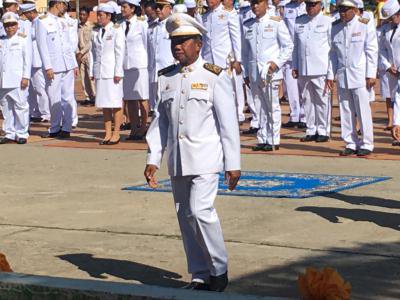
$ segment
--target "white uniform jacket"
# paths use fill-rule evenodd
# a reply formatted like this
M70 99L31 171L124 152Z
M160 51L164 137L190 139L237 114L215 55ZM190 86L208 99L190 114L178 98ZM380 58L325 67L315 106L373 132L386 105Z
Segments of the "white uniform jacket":
M381 31L379 42L380 64L380 69L385 71L389 69L393 64L400 72L400 29L393 25L388 23L382 26Z
M40 17L36 25L35 30L37 44L44 70L52 69L55 73L60 72L65 72L73 69L77 67L77 62L71 46L73 41L71 41L68 26L66 26L64 22L60 22L60 18L50 13L48 13Z
M338 86L345 89L352 89L366 87L366 78L376 78L378 54L378 48L376 32L375 28L368 26L368 20L355 16L352 20L346 23L339 20L332 23L332 47L330 57L332 68L328 73L328 79L333 79L335 73Z
M0 72L1 84L0 88L4 89L7 88L20 88L22 78L31 79L32 51L31 38L20 32L9 38L5 36L0 37Z
M161 22L157 21L153 23L149 27L148 34L149 56L149 74L150 82L157 82L157 77L158 71L169 66L173 64L175 60L174 59L171 50L171 42L167 31L165 26L167 18Z
M327 75L329 63L329 54L331 46L331 30L332 18L321 13L311 19L307 14L299 17L296 20L294 31L295 32L294 39L293 62L293 69L298 70L300 76L312 76Z
M296 19L296 18L305 14L306 14L305 4L304 2L300 3L296 1L291 1L293 2L290 2L284 7L283 18L291 36L292 40L294 39L294 30Z
M256 19L251 19L244 23L243 46L243 59L244 73L245 77L249 77L250 81L255 82L259 76L262 69L270 60L277 65L279 69L273 76L273 80L277 80L282 79L283 76L280 68L291 58L293 49L293 43L291 39L287 28L283 20L279 17L274 16L272 17L267 14L258 20Z
M147 41L147 35L148 27L147 23L143 18L139 18L135 15L129 20L130 24L128 33L125 38L125 52L123 66L124 70L132 69L147 68L148 66ZM121 23L122 30L125 35L126 25L126 20Z
M39 16L32 21L31 33L32 39L32 46L33 50L32 55L32 67L34 68L38 68L42 67L42 63L37 45L36 34L35 28L37 28L37 24L39 21Z
M165 147L167 150L169 176L184 176L216 173L225 170L240 170L240 143L238 123L235 103L232 97L232 82L227 73L217 66L205 63L200 57L193 65L183 68L178 65L167 68L159 78L159 90L156 111L156 116L149 128L146 138L149 148L148 152L147 163L160 167L161 161Z
M90 58L90 76L96 79L110 79L116 76L123 77L124 73L123 68L123 63L125 48L125 41L124 34L120 25L110 22L103 28L99 27L95 27L92 32L92 46ZM102 36L102 30L105 29L103 37Z
M67 13L65 13L64 18L60 18L65 21L68 27L68 30L70 35L71 47L73 52L76 53L78 50L78 44L79 40L78 33L78 20L74 18L73 18Z
M227 67L227 60L229 56L235 60L241 62L241 33L239 16L236 11L226 11L221 3L216 9L212 11L210 10L201 16L203 25L207 30L207 34L203 36L203 41L202 56L204 60L219 66L223 68Z

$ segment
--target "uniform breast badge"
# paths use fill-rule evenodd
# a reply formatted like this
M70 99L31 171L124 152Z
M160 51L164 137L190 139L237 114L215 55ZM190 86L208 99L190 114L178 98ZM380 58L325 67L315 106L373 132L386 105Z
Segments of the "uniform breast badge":
M196 90L207 90L208 88L208 84L200 83L192 83L191 85L191 89Z

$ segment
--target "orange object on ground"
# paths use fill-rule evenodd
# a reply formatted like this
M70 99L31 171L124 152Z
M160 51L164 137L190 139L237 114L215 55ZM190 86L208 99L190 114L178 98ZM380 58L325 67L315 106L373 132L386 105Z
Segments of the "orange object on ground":
M0 253L0 272L12 272L12 270L4 254Z

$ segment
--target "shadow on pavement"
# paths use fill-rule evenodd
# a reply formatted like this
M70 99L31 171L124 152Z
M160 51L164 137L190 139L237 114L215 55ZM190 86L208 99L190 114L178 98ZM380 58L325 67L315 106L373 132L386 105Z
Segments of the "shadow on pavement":
M73 254L69 254L57 256L59 258L77 266L81 270L87 272L92 277L102 279L107 278L106 274L126 280L133 280L138 281L144 284L155 285L167 287L181 287L187 283L176 279L183 277L176 273L166 270L130 261L93 257L93 254L83 253L75 253Z
M386 199L378 197L368 196L369 197L352 195L347 195L339 193L330 193L332 194L328 194L324 195L324 197L339 200L350 204L357 205L365 205L395 209L400 209L400 201L396 200Z
M387 254L372 254L375 253L389 251L392 253L399 252L399 243L366 243L353 248L339 249L341 248L330 248L325 251L309 249L311 253L316 253L298 260L288 260L284 265L277 261L278 266L273 266L264 270L241 277L235 279L230 282L229 291L247 294L265 295L279 297L287 297L299 299L299 294L297 288L297 278L300 273L304 273L306 268L311 266L320 269L327 267L331 267L337 270L342 277L352 285L352 295L351 299L369 300L384 299L400 299L400 255L398 256ZM313 238L311 234L309 238Z

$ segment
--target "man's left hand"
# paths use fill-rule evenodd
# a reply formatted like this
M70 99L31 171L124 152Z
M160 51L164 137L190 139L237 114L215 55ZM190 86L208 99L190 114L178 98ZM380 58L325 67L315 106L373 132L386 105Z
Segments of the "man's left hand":
M268 74L271 75L278 69L278 67L273 61L269 61L268 63L269 65Z
M116 76L114 77L114 81L117 85L119 83L122 78L123 77Z
M366 85L367 89L371 89L375 84L376 80L373 78L366 78Z
M237 184L239 180L241 175L241 171L239 170L233 170L231 171L226 171L225 174L225 180L229 190L231 190L231 191L235 189Z
M20 85L21 89L24 90L28 87L29 83L29 79L23 78L22 79Z
M236 61L232 62L232 67L236 72L236 74L241 74L242 72L241 66L240 62Z

